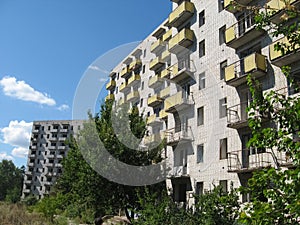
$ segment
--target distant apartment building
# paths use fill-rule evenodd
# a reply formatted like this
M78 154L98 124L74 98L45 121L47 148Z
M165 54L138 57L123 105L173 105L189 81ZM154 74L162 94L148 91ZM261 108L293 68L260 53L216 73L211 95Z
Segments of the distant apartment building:
M51 187L55 184L57 177L61 175L62 171L62 160L67 155L68 147L65 142L69 138L76 135L83 126L83 121L79 120L55 120L51 121L37 121L33 122L32 132L29 149L27 166L26 168L23 186L22 198L32 195L41 198L50 193Z
M274 50L276 42L287 42L284 37L272 38L268 31L255 29L254 22L254 16L251 11L244 10L238 11L232 4L230 0L172 0L173 8L167 19L144 40L118 65L110 72L110 80L106 87L109 93L106 99L114 99L116 107L126 102L132 106L136 106L147 115L148 130L150 135L144 138L144 144L149 146L160 141L165 138L167 145L166 151L168 163L172 169L167 181L167 185L172 191L175 201L194 203L193 193L201 194L217 185L221 185L227 191L230 187L230 182L235 187L246 186L253 171L269 166L287 166L289 162L285 154L267 149L260 149L248 148L247 144L252 135L247 123L248 114L247 108L252 99L246 79L248 73L260 83L260 89L262 93L272 90L280 92L290 96L296 93L280 70L280 66L290 65L293 78L296 82L300 82L300 72L299 51L286 54ZM273 19L274 24L280 20L282 5L281 0L272 0L267 3L275 11ZM264 5L266 1L236 0L242 5ZM264 126L276 126L266 119ZM295 0L291 3L298 8L300 1ZM247 201L248 196L241 196L242 201Z

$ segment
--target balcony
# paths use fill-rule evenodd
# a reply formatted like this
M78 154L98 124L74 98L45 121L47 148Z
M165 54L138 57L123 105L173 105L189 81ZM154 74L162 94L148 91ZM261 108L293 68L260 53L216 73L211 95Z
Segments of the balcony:
M175 178L184 177L188 177L189 175L187 173L187 167L185 166L174 166L173 169L171 176L171 177Z
M48 139L52 142L56 142L58 140L57 137L52 137Z
M65 146L59 146L58 149L61 150L66 150L67 147Z
M193 44L194 40L194 32L191 30L187 28L185 28L173 37L169 42L169 51L172 53L178 53L183 51L184 50L185 50Z
M161 110L159 113L159 118L163 120L168 118L168 113L165 112L165 110Z
M231 47L236 49L254 40L255 40L264 34L265 34L265 31L261 29L257 29L255 28L254 15L250 14L245 17L232 26L225 30L225 36L226 44Z
M37 148L37 146L36 145L32 145L30 148L33 150L36 150Z
M195 103L191 100L191 96L186 96L182 91L165 99L164 104L165 102L165 106L164 110L169 113L174 113L174 112L186 109L192 106Z
M144 141L145 145L157 145L161 143L162 143L163 139L164 141L165 136L164 132L159 132L161 133L157 133L149 136L144 137Z
M158 57L157 57L150 61L150 65L149 66L150 68L148 69L153 70L155 71L161 67L165 64L163 60L162 60L160 56Z
M276 167L280 166L284 167L288 167L292 165L292 160L284 152L272 151L268 149L260 149L253 148L249 149L246 149L227 153L227 158L228 172L239 173L251 172L255 170L262 169L268 167Z
M290 44L287 38L285 37L273 43L269 46L270 57L271 63L277 66L281 67L287 65L289 65L295 62L299 61L300 53L299 47L298 45L294 51L289 49L290 48ZM277 51L276 52L275 47L277 43L284 44L286 45L283 52L281 51Z
M224 8L228 11L232 13L234 13L238 11L239 9L239 7L236 7L233 2L235 2L232 0L224 0ZM249 4L252 0L236 0L234 1L238 3L238 4L245 5Z
M108 94L110 95L106 96L105 100L107 101L110 100L114 100L114 94Z
M171 67L167 68L161 71L160 76L162 78L168 79L170 76L170 68Z
M30 153L29 158L35 158L36 156L36 154L31 154Z
M69 129L60 129L60 133L67 133Z
M109 83L106 84L106 89L108 90L112 90L116 87L116 83L115 80L110 80Z
M160 96L163 100L164 99L170 95L170 86L168 86L168 87L160 91Z
M118 105L121 105L125 103L125 99L123 98L122 98L118 101Z
M120 85L119 91L121 92L125 92L131 88L128 86L128 82L126 81Z
M166 131L166 135L167 145L172 146L176 145L180 143L189 143L193 141L193 137L191 127L187 127L179 131L176 131L175 128L167 130Z
M227 108L227 126L231 128L238 129L249 126L248 125L248 115L247 108L249 104L248 102L243 102L243 103Z
M156 88L162 85L163 83L163 79L161 79L159 74L157 75L156 75L150 78L148 84L149 87L152 88Z
M265 75L266 75L267 69L267 65L266 56L262 55L258 53L254 53L242 59L241 60L230 65L225 68L225 80L227 84L236 87L244 83L246 83L247 75L251 74L252 77L257 78L261 77Z
M136 70L140 68L142 64L141 60L136 60L132 62L131 62L129 66L129 70L132 71Z
M171 54L168 50L164 50L166 51L162 52L161 56L161 60L165 62L169 61L171 58Z
M148 106L153 107L154 107L162 103L163 100L160 98L159 94L156 94L148 98L148 102L147 100Z
M126 101L132 102L136 102L139 98L139 92L137 91L132 91L134 92L129 93L126 98L128 100Z
M28 194L32 191L29 189L25 189L24 188L23 193Z
M147 125L152 126L158 125L162 123L161 119L155 114L152 115L147 118Z
M34 167L34 162L30 162L29 164L28 162L28 167Z
M284 9L286 5L285 4L282 0L271 0L266 4L267 6L267 12L271 14L272 14L270 21L275 24L278 24L284 21L282 18L282 17L284 14ZM290 5L295 7L298 8L299 8L300 4L300 1L298 0L290 0Z
M33 128L32 133L35 134L39 133L39 129L34 129Z
M171 27L178 27L181 25L194 15L195 9L194 4L191 2L183 1L169 16L168 21L168 25Z
M184 60L177 63L170 68L171 74L170 79L175 82L179 82L183 80L193 78L193 74L190 69L190 61L188 60Z
M127 75L131 72L129 68L129 66L124 67L121 71L120 74L121 77L125 77Z
M49 131L52 133L57 133L58 132L58 128L54 128Z
M128 80L128 84L127 85L129 88L139 83L141 79L140 75L136 74L133 74Z
M67 138L65 137L59 137L59 141L62 141L63 142L67 140Z
M114 76L115 78L117 73L113 71L108 75L113 78Z
M151 52L156 53L160 52L161 51L165 48L165 43L160 39L159 39L153 43L152 44L150 50Z
M51 150L56 150L56 146L49 146L48 149Z
M168 30L162 37L162 41L165 42L166 42L171 39L172 35L173 35L173 31L172 28Z

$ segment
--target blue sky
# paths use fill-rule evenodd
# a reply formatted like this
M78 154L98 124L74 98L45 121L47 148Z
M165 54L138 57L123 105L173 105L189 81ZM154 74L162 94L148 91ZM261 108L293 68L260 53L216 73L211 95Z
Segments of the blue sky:
M76 88L81 78L94 61L100 56L121 45L142 40L147 36L167 17L171 10L171 2L167 0L131 0L127 1L119 0L113 0L107 1L99 0L0 0L0 28L1 32L0 45L0 158L12 159L19 166L26 164L26 158L31 128L31 122L35 120L47 120L72 119L72 103ZM117 64L117 60L111 64Z

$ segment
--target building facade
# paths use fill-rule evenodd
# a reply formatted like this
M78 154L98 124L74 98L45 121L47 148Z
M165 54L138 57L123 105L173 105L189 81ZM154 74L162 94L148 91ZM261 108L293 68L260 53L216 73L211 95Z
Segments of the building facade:
M230 0L192 0L188 1L180 0L172 0L173 9L166 20L117 66L112 69L109 82L106 87L109 92L107 99L114 99L116 106L126 102L136 106L142 111L146 112L149 136L145 137L144 144L152 144L165 138L167 143L166 155L168 163L172 169L167 183L173 194L175 201L193 203L193 193L203 193L217 185L221 185L227 191L232 183L234 188L246 185L254 170L268 166L287 166L290 160L283 153L273 152L267 149L255 149L247 147L247 143L252 135L247 123L248 114L246 108L252 100L246 78L248 74L259 81L262 94L271 90L279 91L289 96L295 93L280 70L280 66L290 65L292 69L292 75L296 81L300 81L300 73L299 52L284 55L280 52L275 51L274 44L278 42L287 42L284 38L273 39L267 31L255 29L253 13L246 10L238 11L232 4ZM281 4L279 0L272 0L267 3L272 9L278 11L273 15L274 23L280 19ZM241 4L263 6L267 1L236 0ZM291 1L295 6L299 7L299 1ZM266 120L265 126L275 126ZM241 196L242 201L248 201L247 196Z
M67 155L68 149L66 142L66 140L72 136L76 136L78 132L83 126L83 121L79 120L55 120L53 121L37 121L33 122L32 133L29 149L27 165L25 173L22 195L22 198L32 195L41 198L50 193L52 187L55 183L57 178L62 172L62 160Z

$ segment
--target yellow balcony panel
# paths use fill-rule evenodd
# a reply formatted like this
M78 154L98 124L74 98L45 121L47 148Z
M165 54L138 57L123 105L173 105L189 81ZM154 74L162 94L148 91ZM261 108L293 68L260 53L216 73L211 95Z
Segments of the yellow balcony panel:
M234 13L238 11L239 9L239 7L235 7L234 0L224 0L224 8L228 11L232 13ZM236 3L237 1L237 3L245 6L245 5L249 4L252 0L235 0Z
M181 25L185 22L190 18L192 17L195 11L195 8L193 3L191 2L184 1L169 15L168 24L171 27L177 27Z
M163 79L161 79L159 75L156 75L154 76L149 79L148 86L151 88L156 88L162 85L163 83Z
M254 15L253 14L249 14L238 22L233 25L227 29L226 28L225 35L226 44L231 47L236 49L256 39L265 34L265 30L255 28L254 23L252 24L248 21L254 21Z
M168 118L168 114L169 113L165 112L165 110L161 110L159 113L159 118L162 119L167 119Z
M123 68L120 73L120 76L123 77L129 74L130 72L130 70L128 66L127 66Z
M160 77L166 79L167 77L168 79L170 75L170 71L169 68L165 68L167 69L162 70L160 74Z
M284 15L284 10L283 10L286 6L284 2L285 1L279 0L271 0L266 4L267 6L267 12L271 14L272 14L270 21L273 23L278 24L284 21L285 20L281 17ZM298 0L290 0L290 5L295 7L298 8L300 7L300 1Z
M162 37L162 41L165 42L171 39L169 38L172 38L173 30L171 27Z
M164 63L161 59L161 57L158 57L154 58L154 59L150 61L150 66L149 64L150 70L154 70L154 71L158 69L164 65Z
M139 98L139 92L138 91L134 91L130 93L126 96L127 101L132 102L136 102Z
M161 60L165 62L171 59L171 54L168 50L164 50L166 51L162 52L161 56Z
M140 68L142 64L141 60L136 60L132 62L131 62L129 66L129 69L130 71L135 70Z
M170 70L171 70L171 74L170 79L175 82L179 82L186 79L193 78L193 74L190 70L189 65L189 61L184 61L179 63L178 63L172 66Z
M128 80L128 86L131 87L140 82L141 78L140 75L136 74L132 75Z
M244 83L246 83L246 78L249 73L252 77L257 78L258 78L265 75L267 71L267 65L266 56L262 55L258 53L254 53L237 62L233 64L232 64L225 68L225 80L229 86L230 85L236 87Z
M122 99L119 99L118 104L121 105L125 103L125 99L124 98L120 98Z
M173 37L169 42L169 51L172 53L177 53L184 50L193 44L194 40L194 32L191 30L187 28L185 28Z
M116 83L115 80L110 80L109 83L106 84L106 88L107 90L111 90L115 88L116 87Z
M158 125L162 123L161 119L155 114L152 115L147 118L147 123L149 126L153 126Z
M121 84L119 90L120 92L124 92L128 90L129 90L130 87L127 85L129 83L125 82Z
M163 100L160 98L159 94L156 94L148 98L148 102L147 100L148 106L153 107L154 107L160 104L160 102L161 104Z
M107 95L105 99L106 101L110 100L114 100L114 94L110 94L108 95Z
M108 75L113 78L114 77L116 76L116 72L113 71Z
M160 97L163 99L169 96L170 94L170 86L169 86L164 89L160 91Z
M296 50L292 52L289 52L288 49L285 49L284 55L281 51L276 51L275 49L275 45L278 43L286 44L287 48L290 46L290 45L287 38L285 37L273 43L269 46L269 50L271 63L277 66L281 67L287 65L289 65L295 62L299 61L300 53L300 51L299 46L296 46Z
M160 39L158 40L153 43L152 42L151 49L150 47L151 52L156 53L164 49L165 47L165 46L164 42Z
M192 100L191 101L190 96L185 96L182 91L177 93L176 94L169 97L165 99L164 103L165 105L164 109L166 112L173 113L177 111L183 110L188 108L189 107L193 104L194 104Z
M153 145L153 144L157 145L161 143L162 143L163 139L164 141L165 136L164 132L160 132L160 133L153 134L149 136L144 137L144 143L147 145Z

